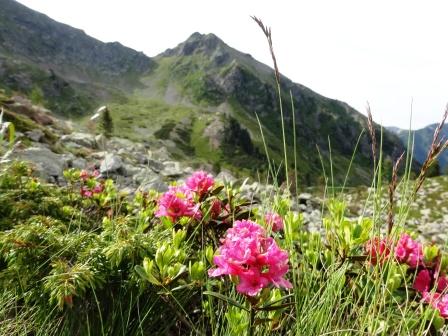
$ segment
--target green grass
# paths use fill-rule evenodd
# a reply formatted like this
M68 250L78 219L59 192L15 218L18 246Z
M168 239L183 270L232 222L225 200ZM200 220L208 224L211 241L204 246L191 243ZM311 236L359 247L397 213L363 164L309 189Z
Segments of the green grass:
M191 139L191 144L195 149L195 157L202 158L209 162L214 163L222 161L222 154L220 148L213 148L210 144L210 140L203 136L204 131L209 124L211 120L207 115L203 115L196 118L193 125Z

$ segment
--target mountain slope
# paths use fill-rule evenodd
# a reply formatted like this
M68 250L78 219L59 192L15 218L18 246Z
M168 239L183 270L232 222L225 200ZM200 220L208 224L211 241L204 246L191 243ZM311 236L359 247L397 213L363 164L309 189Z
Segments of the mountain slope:
M190 139L184 137L183 141L191 145L190 151L198 155L202 151L195 148L194 141L214 147L211 159L222 164L230 161L234 165L250 169L257 169L266 162L264 158L264 147L260 134L257 115L262 125L264 135L271 157L280 165L282 158L281 122L274 74L271 68L230 47L214 35L194 33L184 42L154 58L157 65L151 73L141 79L145 87L137 89L134 96L143 113L146 98L176 108L181 107L188 109L176 116L165 114L154 115L150 126L146 125L148 133L157 132L157 127L164 129L163 136L179 141L177 133L169 126L181 121L185 125L190 125ZM291 168L293 153L293 122L289 92L294 100L300 175L303 183L316 183L322 174L321 164L316 147L320 148L327 164L329 158L328 141L330 137L336 180L342 182L358 137L367 124L366 118L345 103L324 97L282 76L283 106L285 117L287 142ZM362 138L352 171L353 183L366 183L370 182L371 158L370 144L366 133ZM384 131L383 148L386 157L392 160L404 150L403 146L394 134ZM125 115L127 127L141 128L141 118ZM220 126L225 132L215 132ZM127 108L116 106L120 111ZM381 133L377 127L377 138ZM331 168L326 164L328 173ZM230 135L225 133L233 130Z
M97 100L108 100L118 97L124 98L124 93L139 85L138 77L149 70L152 65L151 59L141 53L137 52L118 43L104 43L86 35L83 31L55 21L43 14L34 11L12 0L0 0L0 72L2 79L0 85L5 88L41 96L50 106L56 112L63 115L68 113L81 114L98 103Z
M437 128L438 124L432 124L420 129L411 132L411 134L414 138L414 157L417 162L422 163L425 161L433 139L433 135L436 128ZM409 134L409 131L401 129L394 127L387 128L392 131L398 135L404 145L407 146ZM440 167L441 172L445 172L448 167L448 152L445 152L440 155L438 159ZM448 125L445 124L441 130L440 137L447 139L448 137Z
M166 146L175 157L191 161L211 163L217 169L221 167L255 175L268 171L265 149L282 179L283 170L278 168L283 164L283 146L280 113L273 70L249 56L230 47L214 35L194 33L184 42L151 59L140 53L116 43L104 43L88 36L82 31L57 22L44 15L31 10L11 0L0 0L0 74L2 78L0 85L8 91L20 91L62 116L84 115L98 105L108 103L115 122L116 135ZM367 125L366 118L345 103L324 97L282 75L281 82L289 170L293 170L293 119L290 95L294 104L299 177L302 184L312 184L323 181L322 166L316 146L321 151L326 172L330 175L330 150L336 184L343 182L357 139ZM364 131L352 168L350 184L370 183L372 166L370 143ZM397 136L386 130L383 135L383 148L385 159L391 162L405 149ZM377 139L381 132L377 126Z

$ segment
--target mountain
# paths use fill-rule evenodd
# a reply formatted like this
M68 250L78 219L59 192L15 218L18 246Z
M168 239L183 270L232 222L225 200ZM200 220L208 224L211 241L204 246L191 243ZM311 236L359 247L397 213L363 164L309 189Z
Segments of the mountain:
M138 85L138 76L150 69L153 63L150 58L118 43L104 43L87 35L83 31L55 21L45 15L29 9L17 2L9 0L0 0L0 75L2 79L0 86L7 89L31 94L37 99L41 98L51 109L60 114L83 114L102 101L108 101L118 98L125 98L126 93Z
M413 153L415 160L421 164L425 161L428 152L431 146L432 141L434 132L438 125L439 124L432 124L425 127L411 132L411 134L414 138L414 153ZM398 135L402 142L405 147L408 143L409 134L410 134L408 130L405 130L394 127L388 127L388 129ZM445 152L440 155L438 159L440 167L441 173L447 171L448 167L448 152ZM446 123L441 130L440 137L447 139L448 137L448 126Z
M116 134L134 140L165 146L175 158L201 163L211 163L215 169L225 168L258 176L257 172L267 172L266 149L280 175L283 171L283 145L280 113L273 70L247 54L231 48L215 35L195 33L177 46L151 58L116 43L104 43L88 36L82 31L57 22L44 15L31 10L11 0L0 0L2 10L0 17L0 74L4 79L0 84L5 90L22 92L41 102L57 114L67 117L87 114L96 106L107 103L114 119ZM330 175L330 157L333 164L333 173L337 183L343 182L357 140L363 130L367 128L367 119L344 102L324 97L304 86L293 82L285 76L281 76L281 85L289 170L293 169L294 143L293 122L295 118L299 178L302 184L311 184L323 181L322 165L317 149L321 152L325 171ZM351 170L350 184L371 183L372 157L368 136L364 131ZM385 159L391 162L405 149L399 138L391 132L383 131L383 150ZM88 116L77 120L85 125ZM380 127L376 125L377 138L380 138ZM294 103L294 119L290 103Z

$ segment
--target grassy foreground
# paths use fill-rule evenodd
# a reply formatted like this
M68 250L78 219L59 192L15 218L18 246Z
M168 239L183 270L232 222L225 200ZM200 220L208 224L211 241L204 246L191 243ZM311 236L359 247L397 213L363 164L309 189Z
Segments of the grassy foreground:
M112 181L103 179L94 172L66 171L67 186L61 187L45 184L32 177L30 168L20 162L2 166L0 174L0 284L0 333L6 335L152 335L156 334L251 335L330 335L408 335L437 334L443 329L446 313L443 302L448 261L443 247L425 246L404 234L407 212L406 203L394 207L393 224L388 231L382 215L387 215L388 208L377 208L372 217L345 218L346 206L340 197L329 189L322 220L322 233L311 233L303 230L301 214L290 211L291 201L287 194L267 195L262 204L254 204L238 196L238 188L223 184L204 173L196 173L183 185L173 186L166 194L147 193L128 197L116 189ZM236 229L239 223L251 223L260 234L255 237ZM412 198L414 182L403 180ZM230 227L238 239L229 241ZM234 251L226 251L225 244L232 244ZM369 199L384 194L372 192Z

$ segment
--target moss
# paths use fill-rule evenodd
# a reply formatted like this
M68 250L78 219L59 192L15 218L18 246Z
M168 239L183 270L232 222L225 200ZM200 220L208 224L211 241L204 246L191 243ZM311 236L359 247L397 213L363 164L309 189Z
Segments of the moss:
M29 118L6 109L4 110L5 116L5 120L13 123L15 127L16 131L24 133L33 130L37 129L41 130L44 134L43 142L50 144L54 144L58 140L58 136L51 131L49 129L38 124Z

